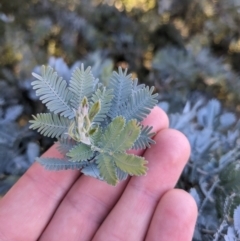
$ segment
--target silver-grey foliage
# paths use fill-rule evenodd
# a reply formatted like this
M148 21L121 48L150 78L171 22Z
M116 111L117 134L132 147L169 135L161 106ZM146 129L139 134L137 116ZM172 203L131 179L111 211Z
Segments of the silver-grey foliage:
M28 126L24 126L20 121L28 110L28 106L24 104L24 98L21 94L21 91L17 85L13 86L9 85L5 82L1 80L0 83L0 161L0 195L3 195L29 167L34 161L35 157L39 155L40 151L40 147L35 140L36 138L36 134L28 129Z
M119 68L117 72L113 72L112 77L106 82L102 82L94 77L90 67L84 68L83 63L81 66L74 69L71 76L69 83L62 78L50 67L41 67L41 75L33 73L33 75L37 80L32 82L33 87L36 91L37 95L52 113L40 113L33 117L34 119L30 121L30 128L35 129L43 135L58 139L57 148L64 157L61 159L41 157L36 160L47 169L52 170L79 169L85 174L105 181L112 185L116 185L118 181L125 180L128 175L142 175L146 173L146 161L143 157L139 157L125 152L131 148L138 149L143 149L149 146L155 142L150 138L154 135L150 126L143 127L140 123L150 112L157 102L153 87L149 88L144 85L137 85L137 80L132 80L131 75Z
M200 96L197 100L187 102L181 113L170 113L170 126L183 132L187 137L190 142L192 150L189 162L185 168L178 184L182 188L187 189L186 184L191 187L190 192L195 199L198 205L199 213L198 219L194 234L194 241L234 241L239 240L240 222L240 215L239 211L240 203L240 166L239 159L240 155L239 142L240 141L239 134L239 122L234 114L223 109L219 101L215 99L208 101L203 97ZM167 107L169 105L163 104Z
M74 115L73 111L69 104L70 100L72 100L72 94L67 87L67 82L60 77L60 79L57 74L52 68L48 68L42 67L41 71L41 75L35 74L37 73L33 73L33 76L38 80L36 80L32 83L33 87L36 91L36 95L39 96L41 101L46 105L48 109L56 114L60 114L60 115L65 117L72 118Z

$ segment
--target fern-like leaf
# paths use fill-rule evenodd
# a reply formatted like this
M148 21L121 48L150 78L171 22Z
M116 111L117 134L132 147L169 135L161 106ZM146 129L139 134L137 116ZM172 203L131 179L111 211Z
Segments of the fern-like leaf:
M137 175L137 176L146 174L147 169L145 165L147 164L147 161L142 157L136 156L131 154L121 153L114 153L112 157L117 167L130 175Z
M130 120L125 126L123 130L121 132L117 137L114 138L116 139L113 143L112 152L123 152L129 149L131 149L134 144L134 143L139 136L141 129L141 128L137 122L136 120Z
M127 75L127 70L124 71L124 73L120 67L118 73L114 71L113 75L110 80L109 88L112 89L113 89L113 94L114 96L112 101L112 105L110 109L109 114L111 118L115 118L118 114L118 108L124 104L126 100L127 99L128 99L131 94L132 88L132 82L131 75Z
M41 76L35 73L31 73L37 80L32 82L33 89L36 89L36 96L40 96L40 100L45 104L49 110L56 114L60 114L60 115L71 119L72 118L74 117L74 113L72 109L70 103L70 99L72 98L72 94L68 89L66 81L61 78L63 77L58 77L57 73L50 67L48 67L42 66L41 71Z
M56 142L56 147L59 152L64 155L66 155L67 151L68 153L71 148L72 150L72 147L76 145L76 142L72 139L64 138L62 138L57 141L59 142Z
M97 115L95 116L93 121L96 123L100 123L105 119L107 114L109 111L112 104L112 102L111 102L113 98L113 93L112 89L106 89L104 86L102 90L98 89L92 97L92 104L98 102L96 101L100 101L101 105L101 108Z
M54 138L65 137L67 137L68 136L63 134L67 133L70 122L71 121L67 118L53 114L47 113L41 113L36 116L33 115L34 120L30 120L29 122L33 124L28 128L34 129L38 129L36 130L42 134L42 135Z
M145 84L139 84L138 86L138 79L136 78L132 80L133 88L132 86L132 91L135 92L136 92L141 89L145 88Z
M152 132L151 131L153 127L147 126L143 127L142 125L142 129L139 137L134 144L133 149L144 149L148 147L148 148L152 145L150 144L155 144L155 142L152 138L155 134L156 133Z
M116 168L116 174L119 181L122 181L127 179L128 175L129 174L123 171L117 167Z
M83 168L83 167L87 165L87 162L70 162L62 159L54 158L36 158L36 161L40 163L45 169L50 170L65 170L69 169L74 170L79 170Z
M100 154L97 159L97 162L101 177L105 180L108 184L116 186L118 180L117 178L115 166L113 161L112 160L111 156L110 156L106 154Z
M114 146L114 143L119 139L117 138L123 130L125 125L125 120L123 117L119 116L120 117L116 117L107 127L103 135L100 147L101 148L106 152L107 151L112 151Z
M92 157L93 157L94 152L92 151L90 146L83 143L80 143L76 145L65 155L71 158L70 161L73 162L77 162L86 161Z
M157 98L158 94L153 94L154 88L153 86L150 90L149 87L145 87L147 88L140 89L132 94L128 100L123 104L119 110L118 115L122 115L127 119L125 120L137 119L138 121L142 121L143 119L147 117L151 110L157 103L156 96Z
M95 146L99 146L99 144L102 138L102 131L100 127L98 127L96 131L91 135L90 136L91 143Z
M91 71L91 67L88 67L85 71L84 69L84 65L82 64L80 68L81 69L77 68L73 71L69 86L70 92L71 90L74 94L74 97L71 101L74 108L77 109L78 109L80 103L84 97L90 97L94 90L94 86L95 80L93 76Z
M99 179L99 180L103 180L104 179L100 176L100 172L96 164L94 163L89 163L88 165L81 170L81 172L85 175Z

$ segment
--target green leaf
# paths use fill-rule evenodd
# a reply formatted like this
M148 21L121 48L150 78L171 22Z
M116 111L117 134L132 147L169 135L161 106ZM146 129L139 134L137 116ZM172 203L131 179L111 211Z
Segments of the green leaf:
M97 158L97 162L101 177L105 180L108 184L116 186L114 185L116 185L118 181L116 173L116 171L114 163L109 155L105 154L100 154Z
M61 136L66 138L67 137L67 133L65 136L64 134L68 132L68 127L71 121L68 118L60 117L54 114L46 113L41 113L36 116L33 115L34 120L30 120L29 122L33 124L28 128L33 129L38 129L36 130L42 134L42 135L54 138L54 137L58 138L61 137Z
M116 139L116 141L112 143L114 144L112 150L114 152L123 152L131 148L134 144L134 143L139 136L141 129L141 128L137 121L136 120L132 120L128 122L122 131Z
M91 128L88 132L89 137L90 136L94 136L94 134L98 131L98 127L95 127Z
M114 153L112 157L117 167L130 175L137 175L137 176L146 174L147 168L145 165L147 164L147 161L142 157L136 156L132 154L120 153Z
M88 100L86 96L85 95L81 101L80 105L80 109L81 111L79 112L85 116L85 113L87 113L89 108L89 105ZM79 107L78 108L79 110Z
M102 137L102 131L100 127L98 127L93 134L89 133L91 142L91 144L95 146L99 146L99 142L101 141Z
M106 89L105 87L101 90L102 89L97 89L97 91L93 94L92 99L92 104L100 100L101 106L100 110L94 118L93 120L95 123L99 123L103 121L106 117L108 112L109 112L111 105L112 105L113 93L112 89Z
M107 127L103 135L100 147L101 148L102 148L104 152L109 151L113 150L115 140L116 142L117 140L117 138L123 130L125 124L125 120L123 117L119 116L120 117L116 117Z
M89 67L85 70L84 71L84 66L82 63L80 68L81 69L77 68L73 71L69 86L70 91L71 91L75 94L73 98L71 100L73 107L77 110L80 103L85 96L88 98L89 97L90 97L94 90L94 82L95 80L93 76L91 71L91 67Z
M80 143L76 145L65 155L71 158L70 161L74 162L78 162L85 161L93 157L94 153L91 149L91 147L90 146L83 143Z
M36 158L36 161L40 163L45 169L50 170L65 170L69 169L74 170L79 170L83 168L83 167L87 165L87 162L75 163L77 162L70 162L63 159L53 158Z
M101 104L100 101L98 101L96 102L92 105L90 110L89 113L89 119L92 123L92 121L99 112L101 108Z
M70 99L72 98L72 94L69 90L66 82L62 77L58 77L57 73L50 67L48 67L42 66L41 71L41 76L37 74L33 73L32 74L37 80L32 82L33 89L36 89L36 96L40 96L40 100L46 105L48 109L56 114L60 114L62 116L67 117L71 120L74 116L74 113L70 104Z

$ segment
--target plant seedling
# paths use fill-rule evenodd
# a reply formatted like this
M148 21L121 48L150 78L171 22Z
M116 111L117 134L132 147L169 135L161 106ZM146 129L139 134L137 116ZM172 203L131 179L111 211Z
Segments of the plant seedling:
M83 174L91 176L104 181L112 185L116 185L118 181L125 180L128 175L145 175L147 170L147 161L142 157L125 152L130 149L143 149L148 147L155 142L151 138L154 134L150 126L144 126L140 123L150 112L157 102L156 98L158 94L153 94L154 87L150 88L144 85L137 85L137 79L132 79L131 75L127 75L127 70L118 69L118 72L113 72L112 76L107 86L105 86L97 79L92 75L90 67L84 69L83 63L80 68L76 68L73 72L69 84L56 74L52 68L43 66L41 69L41 75L33 73L36 80L32 82L33 89L36 89L36 94L45 105L51 113L40 113L33 117L30 128L35 129L43 135L58 139L57 143L57 147L64 157L63 159L51 158L37 158L37 161L47 169L52 170L79 169Z

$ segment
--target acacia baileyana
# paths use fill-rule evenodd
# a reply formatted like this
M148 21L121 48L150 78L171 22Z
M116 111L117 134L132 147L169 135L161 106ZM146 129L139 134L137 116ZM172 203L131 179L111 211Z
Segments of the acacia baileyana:
M32 117L35 119L30 121L31 124L30 129L37 129L42 135L58 139L57 143L57 147L64 157L63 159L51 158L37 158L37 161L47 169L51 170L78 169L85 174L107 182L108 184L115 185L121 180L125 180L128 175L145 175L147 170L147 161L142 157L125 152L130 149L143 149L149 146L155 142L151 138L154 134L151 126L142 126L140 122L148 115L157 102L156 98L157 94L153 94L154 87L150 88L143 85L137 85L137 79L132 80L131 75L127 75L127 71L119 68L118 72L113 73L108 85L104 86L99 80L94 78L89 67L85 69L82 64L81 67L75 69L68 84L65 80L57 75L52 68L43 66L41 70L41 75L33 73L36 80L32 82L33 89L36 89L36 94L45 105L51 113L41 113Z

